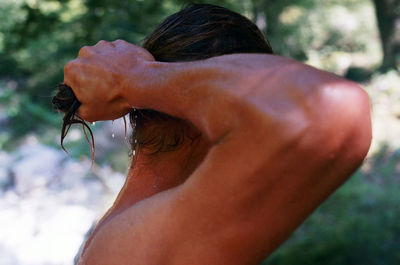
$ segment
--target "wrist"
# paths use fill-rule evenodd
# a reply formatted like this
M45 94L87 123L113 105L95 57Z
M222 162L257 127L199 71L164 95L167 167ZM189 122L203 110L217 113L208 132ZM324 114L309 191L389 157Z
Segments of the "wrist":
M135 107L138 108L153 108L152 104L153 105L160 92L160 86L163 85L163 80L166 80L162 76L161 69L165 67L165 63L154 61L148 61L140 63L140 66L136 65L127 71L125 73L122 77L121 87L120 92L123 99L128 102L131 108Z

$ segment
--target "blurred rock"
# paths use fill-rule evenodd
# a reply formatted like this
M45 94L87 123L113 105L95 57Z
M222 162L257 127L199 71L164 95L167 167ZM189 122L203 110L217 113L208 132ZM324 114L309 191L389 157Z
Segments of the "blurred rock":
M0 265L72 265L81 245L89 234L85 233L99 219L112 204L125 179L123 174L113 171L110 166L96 164L91 169L91 161L87 158L77 160L67 155L59 148L54 148L40 143L34 135L28 137L16 150L10 153L0 151L0 227L6 228L0 234ZM103 142L119 141L122 147L124 139L124 133L115 133L115 138L110 137L117 125L124 126L119 123L109 124L103 135ZM112 148L107 144L100 145L100 151L107 153L107 149ZM116 132L121 131L120 127Z
M86 160L84 161L80 161L69 159L63 163L62 168L59 173L59 178L58 182L55 182L54 185L56 189L61 189L66 190L82 187L82 183L87 174L90 172L90 165L91 167L90 161Z
M61 152L51 147L36 143L23 145L15 154L16 160L10 171L14 174L16 190L19 193L25 193L37 188L43 188L56 178L56 177L60 172L61 168L60 168L62 160L65 159L65 155Z
M90 159L77 160L68 156L61 150L41 144L34 136L28 138L18 149L11 153L0 151L0 227L6 228L0 232L0 265L72 265L81 245L84 241L86 232L105 212L111 205L125 178L123 174L115 172L108 166L102 166L95 164L92 169Z
M129 138L132 132L131 126L129 122L129 117L128 115L125 117L126 121L126 138L125 135L125 126L124 121L122 118L112 121L103 121L101 125L101 130L94 130L94 136L96 140L96 158L102 159L112 150L124 150L128 151L130 147Z
M0 152L0 192L3 192L14 185L14 180L12 175L10 171L10 164L11 166L13 160L11 156L5 152L1 151Z
M0 264L3 265L3 264L6 265L6 264L8 265L17 264L17 259L14 254L10 250L6 248L1 244L0 245Z

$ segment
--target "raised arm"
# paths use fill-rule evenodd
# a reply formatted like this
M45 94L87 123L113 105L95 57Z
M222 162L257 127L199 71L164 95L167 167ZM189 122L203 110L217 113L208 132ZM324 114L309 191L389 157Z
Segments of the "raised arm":
M65 67L65 82L70 85L81 102L80 115L89 121L116 118L126 113L130 107L154 109L190 121L208 138L213 145L205 159L184 184L141 201L111 220L96 234L80 264L257 264L277 247L302 221L360 165L368 150L371 134L368 97L357 85L336 76L279 56L256 54L228 55L195 62L177 63L156 63L145 50L122 41L112 43L104 42L81 51L79 58Z

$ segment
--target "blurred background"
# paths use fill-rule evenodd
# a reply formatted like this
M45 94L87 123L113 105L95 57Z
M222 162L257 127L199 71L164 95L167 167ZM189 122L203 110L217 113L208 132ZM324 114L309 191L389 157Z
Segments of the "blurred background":
M63 66L70 60L75 58L81 46L94 44L101 39L112 41L120 38L139 45L145 36L168 15L178 11L187 1L148 0L0 0L0 265L57 265L72 264L86 233L111 204L123 183L130 161L129 146L124 136L123 121L101 122L91 125L95 135L96 151L95 166L90 170L91 152L80 127L72 128L66 140L67 154L61 150L59 143L62 116L53 110L50 102L56 85L63 81ZM225 6L249 17L267 34L275 52L337 74L360 83L370 95L373 108L374 139L367 160L354 176L333 195L263 264L293 265L298 264L345 265L349 264L378 265L400 264L400 136L400 24L400 0L218 0L212 1L197 1Z

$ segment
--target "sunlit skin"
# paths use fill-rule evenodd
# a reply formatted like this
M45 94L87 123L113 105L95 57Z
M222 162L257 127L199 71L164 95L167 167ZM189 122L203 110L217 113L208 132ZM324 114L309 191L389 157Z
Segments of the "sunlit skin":
M81 48L78 58L65 65L65 83L71 86L80 102L79 115L87 121L116 119L126 114L132 107L152 109L178 117L187 122L188 134L202 134L194 142L188 140L176 151L160 153L153 156L146 155L146 150L139 150L134 165L130 167L126 182L113 206L99 224L86 244L79 265L120 265L124 264L167 265L217 265L226 264L239 265L257 265L280 245L306 217L349 177L361 164L369 148L371 137L370 108L368 96L359 86L337 76L280 56L260 54L241 54L220 56L196 62L170 63L156 62L146 50L121 40L111 42L100 41L96 46Z

